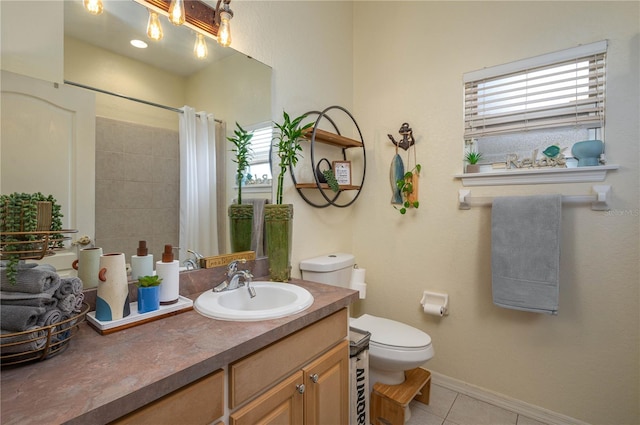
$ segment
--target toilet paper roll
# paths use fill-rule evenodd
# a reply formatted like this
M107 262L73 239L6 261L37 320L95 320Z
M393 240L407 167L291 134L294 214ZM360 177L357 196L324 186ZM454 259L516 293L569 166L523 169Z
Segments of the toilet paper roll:
M350 285L351 289L356 290L359 292L359 299L365 299L366 295L366 283L353 283Z
M433 304L428 304L428 303L423 305L424 313L441 317L444 315L444 307L439 305Z
M356 268L355 267L352 271L351 280L351 284L364 283L365 281L365 277L366 269Z

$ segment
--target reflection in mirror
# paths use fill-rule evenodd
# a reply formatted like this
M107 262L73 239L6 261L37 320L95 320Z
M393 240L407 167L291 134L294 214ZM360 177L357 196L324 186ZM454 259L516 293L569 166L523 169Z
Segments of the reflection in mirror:
M217 190L217 223L219 252L201 252L205 256L229 252L227 208L235 196L234 179L235 170L226 136L232 132L236 121L247 127L271 121L271 68L232 49L219 47L213 38L207 38L208 56L203 60L197 59L192 52L197 33L186 27L175 27L161 16L164 38L157 43L146 37L147 9L133 1L104 1L104 14L93 16L84 11L81 1L65 1L65 81L71 82L170 108L162 108L99 92L96 96L96 244L108 252L123 252L128 256L135 254L139 240L146 240L151 252L158 258L165 244L179 245L179 113L172 109L186 105L213 115L216 120L216 173L211 182ZM264 187L246 196L271 197L271 187ZM135 37L148 43L147 49L136 49L129 43ZM180 248L181 261L185 259L188 246Z

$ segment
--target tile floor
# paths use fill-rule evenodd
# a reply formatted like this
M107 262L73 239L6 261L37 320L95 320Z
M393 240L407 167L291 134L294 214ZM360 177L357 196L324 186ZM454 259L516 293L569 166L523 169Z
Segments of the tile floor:
M406 425L546 425L538 421L526 417L515 412L510 411L456 392L440 386L431 384L430 404L426 405L415 401L411 403L412 416Z

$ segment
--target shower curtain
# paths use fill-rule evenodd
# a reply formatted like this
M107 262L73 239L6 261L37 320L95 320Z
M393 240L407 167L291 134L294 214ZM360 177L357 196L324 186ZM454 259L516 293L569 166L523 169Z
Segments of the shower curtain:
M196 114L194 108L184 105L180 120L180 241L180 262L188 258L187 249L191 249L205 256L218 255L219 251L217 222L216 159L216 124L213 115L202 112Z

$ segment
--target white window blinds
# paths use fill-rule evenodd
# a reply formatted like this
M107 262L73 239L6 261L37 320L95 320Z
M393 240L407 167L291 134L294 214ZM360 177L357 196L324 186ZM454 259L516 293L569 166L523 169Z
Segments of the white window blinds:
M252 157L251 164L258 164L269 163L269 157L272 140L272 128L271 123L263 123L248 127L248 131L252 132L253 136L251 140L251 146L253 154Z
M603 41L469 73L464 75L465 106L464 110L465 140L493 135L559 127L569 127L600 128L604 127L605 105L605 69L607 42Z

